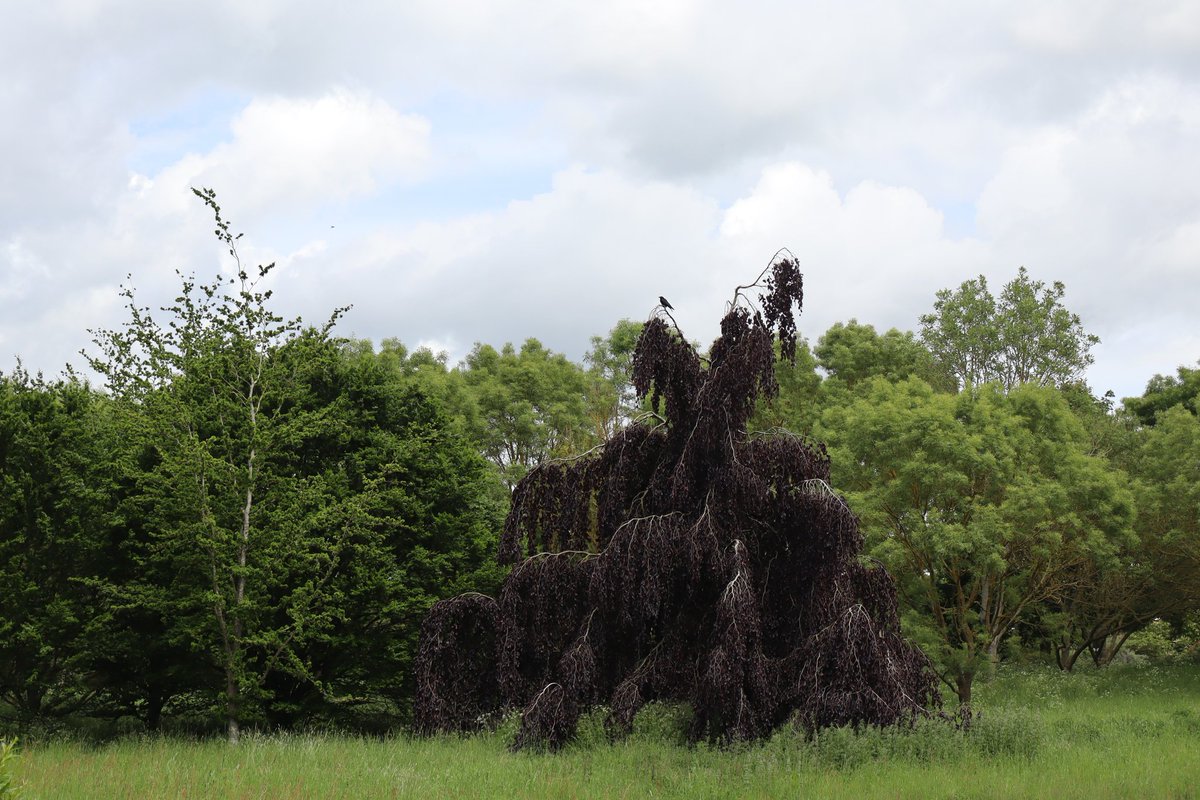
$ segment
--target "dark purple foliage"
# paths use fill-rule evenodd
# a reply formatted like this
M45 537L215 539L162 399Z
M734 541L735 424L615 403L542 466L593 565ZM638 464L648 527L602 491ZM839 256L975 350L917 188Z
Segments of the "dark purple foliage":
M579 459L542 464L517 484L502 535L500 560L515 565L496 603L473 595L437 603L423 627L417 663L417 724L424 731L468 729L499 708L523 709L515 747L537 744L558 747L572 738L580 713L601 704L610 708L608 726L616 735L629 730L637 710L652 700L687 701L694 710L692 738L726 741L760 738L790 719L809 730L831 725L895 724L928 712L937 702L934 674L920 651L900 637L893 580L882 568L858 563L863 543L856 517L829 485L829 462L823 447L786 432L750 436L746 427L759 399L778 393L774 370L776 333L785 357L793 357L803 280L789 256L773 262L760 313L737 302L723 320L706 366L681 334L656 316L647 322L633 358L633 385L664 415L658 424L633 423L597 450Z

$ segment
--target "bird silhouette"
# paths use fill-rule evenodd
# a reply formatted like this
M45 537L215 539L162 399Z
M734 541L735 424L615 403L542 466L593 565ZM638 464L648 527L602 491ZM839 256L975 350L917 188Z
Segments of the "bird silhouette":
M665 297L661 296L659 298L660 305L666 309L674 310L673 307Z

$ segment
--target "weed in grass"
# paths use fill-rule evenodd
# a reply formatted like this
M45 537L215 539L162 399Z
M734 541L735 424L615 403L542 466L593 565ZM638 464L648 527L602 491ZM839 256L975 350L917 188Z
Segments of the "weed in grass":
M611 740L605 722L609 709L601 706L592 709L580 716L576 736L570 746L574 750L592 750L608 746Z
M693 720L693 713L688 704L652 702L643 707L634 718L631 740L635 742L655 741L678 746L687 745L688 732Z
M1182 732L1187 734L1200 735L1200 712L1192 708L1177 708L1171 712L1171 718L1175 727Z
M1118 728L1128 734L1144 739L1157 738L1163 735L1167 729L1166 720L1156 716L1145 716L1125 714L1117 718L1114 723Z
M0 800L18 800L21 796L21 788L14 774L14 769L16 758L15 750L16 742L0 739Z
M1039 753L1046 739L1045 725L1039 716L1026 709L1021 710L1001 709L991 713L979 715L973 722L966 740L971 749L985 758L999 759L1014 758L1024 760L1031 759Z

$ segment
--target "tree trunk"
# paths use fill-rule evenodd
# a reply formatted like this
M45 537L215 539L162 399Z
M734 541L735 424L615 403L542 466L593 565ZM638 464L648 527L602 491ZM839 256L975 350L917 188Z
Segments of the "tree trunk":
M1059 640L1051 642L1057 666L1064 672L1071 672L1078 659L1082 654L1090 649L1090 642L1085 640L1081 643L1073 643L1070 634L1064 634Z
M25 723L32 722L42 716L45 693L43 688L36 686L27 686L24 697L18 697L19 702L17 706L18 718Z
M229 745L238 745L240 733L238 701L239 695L237 679L231 666L226 672L227 678L226 699L227 733Z
M959 673L956 677L956 691L960 704L965 706L969 706L971 701L971 696L974 673L970 671L965 671Z
M161 721L162 709L165 703L165 697L158 690L152 690L147 693L146 701L145 722L147 730L151 732L156 732L160 729Z
M1127 632L1120 634L1112 634L1100 640L1100 644L1091 648L1092 659L1097 667L1107 666L1115 657L1132 632Z
M1074 648L1064 644L1054 644L1056 662L1062 672L1072 672L1075 664L1079 656L1087 649L1086 645Z

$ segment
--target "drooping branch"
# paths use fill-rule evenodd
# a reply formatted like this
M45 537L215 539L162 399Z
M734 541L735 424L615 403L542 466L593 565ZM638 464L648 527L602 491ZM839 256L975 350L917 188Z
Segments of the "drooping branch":
M691 737L725 741L760 738L790 718L809 729L842 724L895 724L936 705L935 677L922 653L900 637L894 583L884 570L857 562L864 543L854 514L829 484L829 461L824 447L787 433L748 435L746 426L757 405L779 392L774 372L776 339L785 357L794 356L796 309L802 301L802 280L794 258L778 256L752 286L739 287L705 365L683 336L655 315L646 323L633 357L633 385L663 415L654 427L637 421L584 457L541 464L517 483L502 536L499 559L515 565L495 607L493 651L457 656L461 665L494 664L499 706L522 710L522 723L514 746L559 746L569 740L583 710L607 704L611 732L627 732L638 709L652 700L688 701L695 711ZM492 695L479 688L441 698L456 662L435 643L447 641L447 621L458 618L439 603L423 631L418 691L439 696L422 704L421 728L458 730L470 716L460 710L467 697L480 696L476 719L491 711ZM736 303L770 271L760 309ZM482 605L473 613L489 620Z

